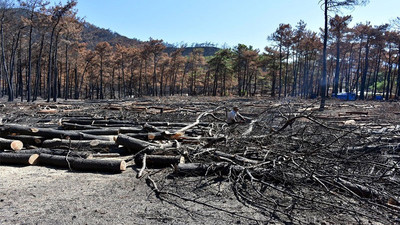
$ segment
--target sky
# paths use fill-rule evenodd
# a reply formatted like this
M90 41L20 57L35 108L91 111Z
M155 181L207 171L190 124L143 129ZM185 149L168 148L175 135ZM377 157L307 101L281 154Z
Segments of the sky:
M210 42L221 46L225 45L232 47L240 43L250 45L261 50L268 45L268 38L278 27L282 23L289 23L294 27L301 19L306 23L308 29L318 32L324 23L322 10L317 0L78 0L78 16L83 18L88 22L102 28L108 29L130 38L136 38L145 42L148 38L161 39L171 44L183 42L188 44ZM353 15L353 22L349 25L355 25L356 23L370 21L372 25L379 25L390 22L390 20L400 16L400 0L371 0L367 6L358 6L352 11L342 9L342 15Z

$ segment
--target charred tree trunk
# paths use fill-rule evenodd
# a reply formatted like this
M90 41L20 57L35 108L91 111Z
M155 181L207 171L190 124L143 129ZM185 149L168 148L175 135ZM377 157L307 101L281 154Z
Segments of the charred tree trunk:
M32 165L37 163L39 156L38 154L30 154L10 153L0 153L0 165L2 164L21 165Z
M54 166L64 168L68 168L73 170L82 171L91 171L100 172L115 173L119 173L126 170L126 165L125 161L115 160L108 160L86 159L78 158L74 157L70 157L58 156L46 154L40 154L39 160L39 164L41 165Z

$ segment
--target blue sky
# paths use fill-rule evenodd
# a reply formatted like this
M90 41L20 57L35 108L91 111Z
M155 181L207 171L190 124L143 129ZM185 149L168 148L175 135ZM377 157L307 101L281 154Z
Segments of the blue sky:
M221 46L225 43L230 46L234 46L240 43L252 46L261 50L268 44L267 37L274 32L280 23L290 23L293 27L302 18L310 29L317 32L323 25L323 12L320 7L317 0L78 0L78 16L84 17L86 21L100 27L109 29L127 37L147 40L151 37L155 39L162 39L167 42L172 43L184 42L189 44L195 42L199 43L208 42L216 43ZM343 10L343 14L353 16L353 23L370 21L374 26L386 23L400 15L400 0L371 0L367 6L358 6L352 11Z

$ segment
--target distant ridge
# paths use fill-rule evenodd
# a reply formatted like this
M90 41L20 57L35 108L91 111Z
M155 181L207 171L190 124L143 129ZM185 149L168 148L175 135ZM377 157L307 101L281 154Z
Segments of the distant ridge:
M108 42L113 46L120 44L124 46L138 46L144 42L135 38L129 38L112 31L109 29L100 28L92 24L85 22L82 37L82 42L87 43L88 48L92 49L100 42L104 42L104 41ZM208 46L202 46L200 47L184 47L184 52L183 50L182 55L187 56L196 48L204 48L204 56L211 56L215 54L220 48ZM167 45L168 47L164 50L169 54L176 50L178 47L171 47Z
M129 38L111 30L98 27L97 26L87 22L83 23L82 39L80 42L86 43L88 48L93 50L99 42L107 42L114 46L118 44L128 47L133 46L137 46L145 42L135 38ZM198 44L194 43L189 47L185 47L182 55L186 56L190 54L194 49L199 48L204 48L204 56L211 56L215 54L219 49L219 48L212 46L207 46L207 44ZM21 16L26 16L29 12L25 9L17 8L13 8L13 20L21 20ZM165 52L170 53L178 49L171 44L165 43L166 47Z

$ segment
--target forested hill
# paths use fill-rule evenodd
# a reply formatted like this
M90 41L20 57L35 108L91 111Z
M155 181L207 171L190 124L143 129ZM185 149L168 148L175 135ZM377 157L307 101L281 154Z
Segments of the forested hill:
M204 50L203 55L206 56L213 56L216 52L220 50L220 48L214 47L203 47L205 46L199 48L201 48L205 49ZM183 56L187 56L195 49L199 47L189 47L185 47L183 52L182 53ZM165 52L169 53L169 54L176 50L176 48L174 47L167 47L165 50Z
M139 45L144 42L138 39L134 38L129 38L111 30L107 29L101 28L93 24L84 21L83 25L83 29L81 34L82 42L86 43L89 49L94 49L97 44L101 42L108 42L112 46L119 44L127 47L131 46L135 46ZM27 17L29 12L24 9L16 8L12 14L15 21L20 20L22 16ZM220 49L215 47L209 46L201 46L204 50L204 56L211 56L215 54ZM184 52L183 50L182 55L186 56L190 54L194 49L199 47L184 47ZM165 50L167 53L171 53L177 49L176 47L172 47L169 44Z
M118 44L126 46L134 46L138 45L143 42L135 38L129 38L112 31L108 29L100 28L94 25L89 23L85 23L84 28L82 34L82 41L88 44L88 48L93 49L97 43L106 41L107 42L114 46ZM215 54L220 49L216 47L208 46L201 46L204 50L203 56L211 56ZM184 52L183 50L182 55L187 56L195 49L199 47L184 47ZM168 46L164 52L171 53L177 49L175 47Z
M83 27L82 36L82 42L87 43L87 47L91 49L95 49L94 48L98 43L103 42L107 42L111 44L109 45L115 46L116 44L120 44L124 46L134 46L138 45L142 43L140 40L136 39L131 39L121 35L108 29L100 28L92 24L86 22Z

